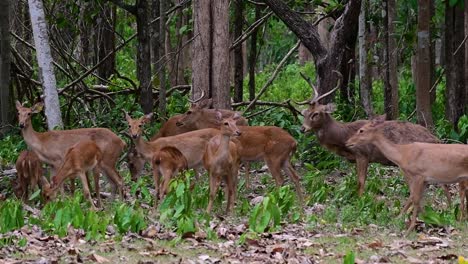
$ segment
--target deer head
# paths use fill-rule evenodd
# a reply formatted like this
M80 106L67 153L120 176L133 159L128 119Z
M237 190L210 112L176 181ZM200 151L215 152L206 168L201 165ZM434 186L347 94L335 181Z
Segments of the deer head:
M352 148L360 145L373 143L371 142L374 141L376 136L379 132L377 132L381 124L385 121L386 115L381 115L373 119L367 124L362 127L346 142L346 146L350 148Z
M311 130L320 128L333 111L335 111L336 107L333 103L328 104L324 105L319 103L320 100L332 94L340 87L342 78L343 78L342 74L337 71L333 71L340 76L339 77L337 84L333 89L326 93L322 95L318 95L318 92L315 86L311 82L310 84L314 92L314 97L311 99L297 104L309 104L309 107L301 112L304 117L303 124L301 128L301 132L305 133Z
M138 119L133 119L125 112L126 121L128 122L129 128L129 133L132 139L137 139L141 137L143 129L143 127L145 124L150 122L153 115L153 113L150 113Z
M211 107L212 103L212 99L210 98L211 99L201 100L205 97L205 93L202 89L202 93L201 95L198 99L194 100L189 100L190 103L191 101L191 105L189 109L186 113L182 114L181 118L176 122L177 127L185 126L189 126L195 123L201 118L202 118L202 109Z
M18 112L18 116L19 126L22 129L26 128L30 123L31 118L32 114L39 113L43 108L44 104L41 102L36 103L33 107L29 108L25 107L18 101L16 101L16 108Z
M220 125L220 129L222 134L232 136L240 136L241 132L237 126L236 122L240 117L241 119L241 114L237 112L231 117L225 118L223 120L222 113L218 111L216 113L216 118Z

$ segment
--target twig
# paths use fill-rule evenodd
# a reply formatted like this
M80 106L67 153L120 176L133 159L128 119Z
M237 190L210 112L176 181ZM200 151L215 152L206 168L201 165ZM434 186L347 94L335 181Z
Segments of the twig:
M297 110L291 103L289 98L288 100L287 100L283 102L276 102L258 101L257 100L256 105L260 105L277 107L281 107L285 108L289 110L293 113L293 115L301 114L299 110ZM233 108L237 108L241 106L249 105L252 102L250 101L245 101L247 102L242 102L234 103L231 105Z
M468 34L466 35L465 36L463 40L452 55L455 56L461 48L465 43L466 42L468 38Z
M276 77L280 70L286 62L289 57L293 54L295 50L299 47L300 41L298 41L295 45L285 56L278 65L270 78L264 85L255 98L254 98L243 112L244 113L250 109L256 102L259 98L272 83Z
M271 11L257 21L256 21L246 29L245 33L237 39L233 41L235 42L230 46L230 50L232 50L242 43L257 29L267 21L267 19L274 13Z

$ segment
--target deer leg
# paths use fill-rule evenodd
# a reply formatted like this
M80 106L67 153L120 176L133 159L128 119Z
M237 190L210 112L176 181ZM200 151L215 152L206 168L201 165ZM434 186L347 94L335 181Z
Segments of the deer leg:
M288 159L284 164L284 166L283 167L286 173L293 182L295 186L296 191L301 207L305 206L304 205L304 201L302 189L299 176L293 167L290 161Z
M275 180L277 188L278 187L282 186L284 182L283 176L281 174L281 163L279 162L279 158L270 157L266 158L266 162L271 174Z
M214 199L219 188L220 182L220 180L218 176L210 173L209 178L210 176L210 188L209 201L207 209L207 213L210 213L212 209Z
M110 181L112 183L113 189L112 194L113 192L113 199L114 197L116 192L118 191L121 198L124 199L123 188L123 181L122 177L118 174L114 166L105 163L101 163L101 168L106 176Z
M245 169L245 173L244 178L245 176L245 185L246 189L250 189L250 162L246 161L247 162L244 162Z
M421 199L423 195L425 184L424 180L422 177L418 177L412 181L410 187L411 193L410 197L412 197L413 204L414 206L412 215L410 225L406 232L405 236L406 236L415 228L416 224L417 217L421 209Z
M164 168L162 171L163 178L163 182L161 184L159 192L159 199L162 200L166 194L169 186L170 181L173 176L173 175L177 175L178 172L177 171L173 171L172 168L168 167L169 168Z
M459 211L460 211L460 215L459 219L460 221L465 219L466 215L464 214L466 213L465 210L466 206L465 201L467 198L468 194L466 194L466 187L464 183L465 182L460 182L459 185L460 204Z
M451 196L448 185L443 185L441 186L447 199L448 207L450 208L452 205L452 201Z
M360 196L363 194L365 186L365 183L367 175L368 164L369 162L367 158L359 156L360 157L356 157L357 174L358 178L358 195Z
M200 168L193 168L194 172L194 177L195 177L194 181L192 181L189 188L191 189L189 190L193 190L195 186L195 184L199 182L201 172L200 174L199 169Z
M100 185L99 180L100 176L100 172L99 167L98 169L97 166L93 169L93 175L94 185L97 201L97 206L100 207L102 206L102 203L100 193ZM88 181L89 183L89 180Z
M156 208L158 204L159 195L158 197L158 195L160 183L159 166L153 162L152 163L153 177L155 184L155 194L154 207Z
M404 216L402 215L405 214L408 210L412 204L412 197L410 196L406 201L404 206L400 213L399 213L398 217Z
M94 204L93 200L90 193L88 180L86 174L87 173L81 172L78 175L82 183L83 189L83 193L87 200L88 199L90 201L91 207L94 210L96 210L96 208Z

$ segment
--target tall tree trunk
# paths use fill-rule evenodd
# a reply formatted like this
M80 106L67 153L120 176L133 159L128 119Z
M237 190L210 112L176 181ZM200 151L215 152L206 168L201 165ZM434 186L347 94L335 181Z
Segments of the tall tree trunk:
M111 5L108 3L103 3L102 6L103 10L99 14L97 29L97 39L98 47L97 61L100 61L110 53L113 51L115 44L115 36L114 32L116 21L116 7ZM97 72L100 77L104 79L108 79L114 72L115 68L115 53L112 53L108 59L98 67Z
M163 61L161 61L159 67L160 90L159 91L159 110L162 117L166 117L166 76L165 65ZM161 43L160 48L160 53L161 57L164 57L164 45L161 45L166 42L166 14L165 16L166 8L166 0L161 0L160 3L160 26L159 33L160 31L159 43Z
M463 113L464 106L462 101L464 90L464 49L459 49L456 54L454 54L458 46L462 43L464 36L464 26L463 9L459 6L450 7L449 3L446 1L446 9L445 20L446 26L445 30L446 72L446 101L445 114L447 119L456 127L459 119Z
M255 78L257 55L257 39L258 29L256 29L252 32L250 40L250 51L248 60L249 60L249 93L249 101L253 101L255 97ZM258 21L260 18L261 13L261 9L260 6L256 5L255 8L255 20L253 21Z
M234 102L241 102L243 99L243 66L244 61L243 60L243 45L238 45L234 50ZM243 27L243 23L244 15L243 17L244 1L242 0L235 0L234 3L234 39L238 38L242 35Z
M0 135L5 130L3 126L11 124L13 115L12 108L11 100L9 92L10 86L10 51L9 30L10 26L9 5L10 0L5 0L0 2L0 127Z
M432 87L435 83L436 79L436 39L430 39L430 77L430 85L432 90L428 91L430 92L430 101L431 105L435 102L436 98L436 88L432 89ZM430 0L430 18L434 17L435 13L435 4L436 6L435 0ZM434 34L431 32L437 32L437 29L435 23L433 23L431 18L430 25L430 31L432 36Z
M213 105L215 108L226 109L230 109L230 96L229 73L229 48L230 44L229 31L229 0L217 0L212 2L213 25L212 54L212 68L212 86L211 84L212 91Z
M56 81L52 63L53 61L50 48L46 22L42 2L42 0L28 0L30 14L35 46L38 65L45 96L44 100L45 106L45 112L47 119L48 129L51 130L58 127L59 128L63 127L58 95L56 87Z
M465 108L463 110L465 114L468 114L468 42L465 42L465 52L464 71L465 69L464 76L464 82L465 80L464 86L465 84L463 99L462 104ZM464 25L465 31L464 29L465 34L468 34L468 2L465 2L464 7Z
M434 126L432 117L430 96L431 80L430 38L430 19L431 21L430 10L431 0L418 0L418 30L417 34L418 38L417 49L417 83L416 92L417 114L419 124L431 128Z
M148 12L150 8L148 0L137 0L136 5L137 36L138 41L137 50L137 76L139 80L140 84L140 102L142 109L145 114L151 113L153 110L153 101L151 79L151 63L150 42L149 35L150 37L149 18L148 20L149 15Z
M211 96L211 80L210 82L211 71L211 0L193 0L193 17L194 29L193 29L195 38L192 45L192 98L200 98L202 89L204 91L206 96Z
M359 50L359 69L360 89L360 93L361 103L368 117L372 117L373 115L372 103L371 94L371 76L369 72L368 63L367 59L368 53L367 41L366 20L367 0L363 0L361 4L361 11L359 17L359 30L358 34Z
M395 31L395 27L394 23L395 19L395 0L388 0L384 1L386 13L385 11L384 26L385 38L384 61L385 68L384 77L384 84L385 88L384 97L384 101L385 113L387 114L387 118L392 119L397 119L399 115L398 98L397 66L397 54L396 43L394 35Z
M160 25L159 20L158 20L153 23L152 24L151 46L152 56L151 54L151 59L153 70L152 69L153 76L157 76L158 72L158 62L161 58L160 53L159 33ZM152 14L152 18L153 20L159 17L160 15L160 5L159 0L153 0L151 9Z

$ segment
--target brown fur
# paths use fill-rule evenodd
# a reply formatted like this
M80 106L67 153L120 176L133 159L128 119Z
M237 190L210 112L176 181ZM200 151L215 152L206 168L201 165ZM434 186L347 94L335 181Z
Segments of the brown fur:
M381 120L375 120L359 129L357 133L347 141L347 147L356 148L364 144L374 144L389 160L398 165L403 172L410 188L410 198L406 203L402 211L404 214L413 203L414 207L411 222L407 232L410 232L415 226L417 216L421 208L420 203L427 183L438 183L447 184L468 181L468 166L465 161L468 157L468 146L461 144L440 144L416 142L405 144L395 144L384 135L382 127L380 127L386 123ZM464 183L459 185L464 195Z
M314 101L307 110L303 111L304 119L303 125L301 129L304 132L312 131L316 134L320 144L327 149L353 162L357 162L358 192L360 195L364 192L365 182L367 174L367 168L369 163L380 163L386 165L395 165L382 154L377 148L370 144L359 146L352 150L346 146L346 141L362 127L370 121L362 120L346 123L342 123L335 120L331 115L335 108L333 104L322 105ZM395 121L385 121L380 128L383 132L385 136L395 143L402 144L414 142L421 142L436 143L440 141L424 127L409 122ZM379 119L384 119L384 116L380 116Z
M41 133L34 131L31 121L32 115L41 111L43 104L38 102L31 108L24 107L17 101L16 106L19 116L19 122L23 137L29 148L35 152L41 161L52 166L54 172L56 172L64 161L63 159L69 148L79 142L86 140L94 141L98 146L102 152L103 157L102 166L102 170L113 185L115 194L116 189L123 198L123 179L117 171L115 167L118 160L122 152L126 145L118 136L108 129L104 128L87 128L68 130L54 130ZM99 194L99 187L97 191Z
M231 137L236 137L242 135L236 124L238 118L240 118L240 115L234 115L233 117L223 118L221 112L217 112L217 119L220 124L220 134L210 139L207 145L203 158L203 163L206 170L208 171L210 179L210 188L209 203L206 211L210 214L213 203L221 181L225 181L225 196L227 199L226 214L229 214L232 210L235 204L237 189L237 177L240 163L240 159L237 147L235 143L231 141Z
M13 185L13 189L16 196L24 201L28 199L29 194L29 190L33 191L36 186L40 184L40 180L43 174L42 165L37 155L32 151L25 150L21 152L16 162L17 178Z
M181 171L186 170L188 167L187 161L183 154L176 148L171 146L167 146L162 148L154 154L152 162L154 164L153 167L157 166L163 173L161 174L165 177L159 188L160 199L162 199L166 193L172 176L177 174Z
M70 148L64 158L64 162L58 170L56 175L52 177L51 185L46 184L44 188L44 195L46 202L55 199L57 191L66 179L78 176L82 182L83 188L83 192L86 198L91 202L91 206L95 209L94 204L90 194L88 180L85 173L92 170L94 171L95 186L99 180L99 170L103 157L103 155L97 144L93 141L85 140L76 144Z

